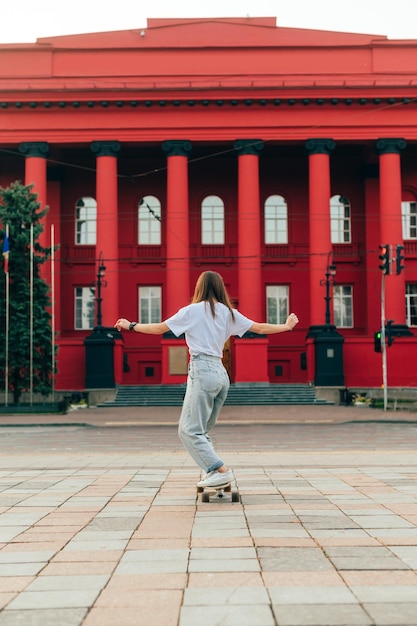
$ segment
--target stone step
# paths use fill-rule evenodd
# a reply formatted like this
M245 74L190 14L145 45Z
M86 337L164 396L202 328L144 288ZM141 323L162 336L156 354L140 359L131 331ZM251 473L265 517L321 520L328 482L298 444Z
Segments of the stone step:
M258 384L254 383L246 385L231 385L225 405L302 405L333 404L323 400L316 399L314 387L307 385L300 385ZM102 407L143 406L178 406L182 404L185 392L185 385L170 385L132 386L117 386L115 399L98 405Z

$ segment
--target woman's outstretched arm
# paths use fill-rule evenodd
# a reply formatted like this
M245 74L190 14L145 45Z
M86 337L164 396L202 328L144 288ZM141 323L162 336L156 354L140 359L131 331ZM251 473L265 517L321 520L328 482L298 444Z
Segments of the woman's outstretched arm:
M164 321L160 323L136 323L132 328L133 331L148 334L160 335L170 330L168 326ZM131 322L124 318L119 318L114 326L118 331L125 330L130 330L130 326Z
M259 334L273 334L280 333L293 330L293 328L297 325L299 321L297 316L293 313L291 313L284 324L280 324L262 323L254 322L249 329L249 331Z

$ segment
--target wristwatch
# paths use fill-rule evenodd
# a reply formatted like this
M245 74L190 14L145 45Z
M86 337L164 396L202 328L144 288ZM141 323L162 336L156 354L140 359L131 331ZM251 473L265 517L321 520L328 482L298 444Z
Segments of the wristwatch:
M137 322L131 322L129 325L129 331L133 331L135 326L136 326Z

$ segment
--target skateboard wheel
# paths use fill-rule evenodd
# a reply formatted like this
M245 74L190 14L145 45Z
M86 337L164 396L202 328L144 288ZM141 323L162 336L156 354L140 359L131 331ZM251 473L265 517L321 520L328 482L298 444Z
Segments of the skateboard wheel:
M232 491L232 487L230 484L228 485L224 488L224 492L230 492Z
M239 493L238 491L232 491L232 502L240 502L240 498Z
M199 487L198 485L197 489L197 493L201 493L205 490L204 489L203 487Z
M207 503L209 502L209 493L203 491L201 495L201 501Z

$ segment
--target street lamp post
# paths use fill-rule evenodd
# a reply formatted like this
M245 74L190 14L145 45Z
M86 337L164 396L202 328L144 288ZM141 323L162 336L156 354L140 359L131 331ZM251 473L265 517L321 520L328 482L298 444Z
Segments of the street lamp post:
M97 326L100 330L102 327L102 304L101 289L107 285L106 281L104 279L106 268L104 264L103 258L103 254L104 253L100 252L99 259L99 263L97 275L97 280L96 284L97 288L97 299L96 297L97 304Z
M326 327L330 326L331 317L330 310L330 303L331 299L330 292L330 287L332 283L334 286L334 278L336 274L336 266L333 261L333 253L331 250L328 254L328 256L325 277L325 285L326 289L325 302L325 323Z
M113 329L109 328L103 327L102 312L102 288L107 286L107 282L104 279L106 269L103 258L103 253L100 251L96 278L91 285L95 287L96 315L96 319L97 323L90 335L84 339L86 363L85 364L85 385L86 389L101 389L105 388L112 389L115 385L114 360L114 342Z
M330 294L330 287L335 284L336 266L333 260L333 250L328 253L325 275L325 279L320 280L320 285L325 287L325 323L320 325L310 327L307 337L314 339L314 385L324 387L344 387L343 356L343 348L344 338L337 330L335 325L331 323L330 303L332 298Z

